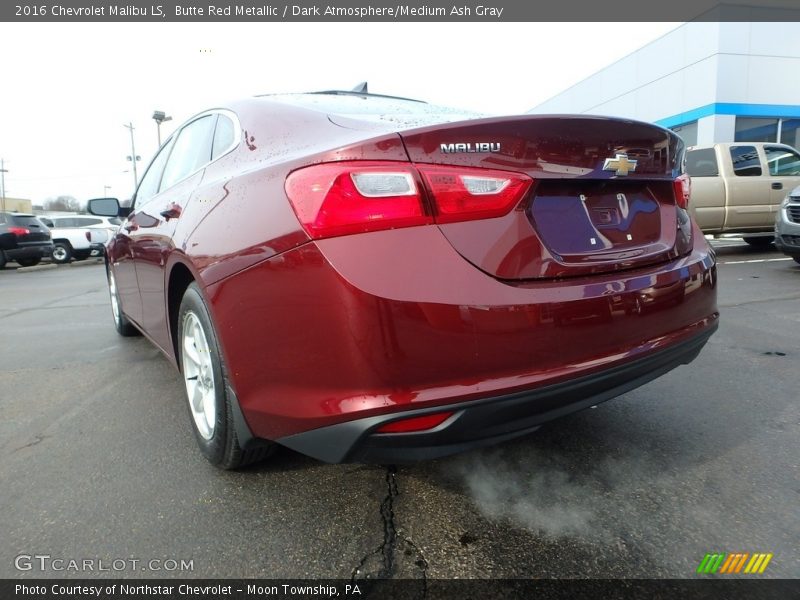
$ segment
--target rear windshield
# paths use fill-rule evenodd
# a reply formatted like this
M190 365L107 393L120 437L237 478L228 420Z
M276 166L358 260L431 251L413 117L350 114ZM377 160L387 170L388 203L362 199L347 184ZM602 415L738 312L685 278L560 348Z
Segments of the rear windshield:
M687 152L686 159L686 172L692 177L713 177L719 174L715 150L711 147L706 149L700 149Z
M7 215L7 219L8 223L13 225L25 227L42 227L43 225L36 216L30 215Z

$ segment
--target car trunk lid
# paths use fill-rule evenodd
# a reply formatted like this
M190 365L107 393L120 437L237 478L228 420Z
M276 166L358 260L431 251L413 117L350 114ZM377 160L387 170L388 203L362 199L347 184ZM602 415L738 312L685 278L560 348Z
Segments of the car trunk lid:
M536 116L532 115L450 123L401 133L411 161L424 170L424 165L448 165L523 173L534 180L527 195L512 211L500 217L439 224L443 233L458 252L477 267L498 278L511 280L576 276L609 272L670 261L688 250L687 232L681 230L681 221L687 221L676 204L674 181L679 174L684 146L678 136L658 126L629 120L581 116Z

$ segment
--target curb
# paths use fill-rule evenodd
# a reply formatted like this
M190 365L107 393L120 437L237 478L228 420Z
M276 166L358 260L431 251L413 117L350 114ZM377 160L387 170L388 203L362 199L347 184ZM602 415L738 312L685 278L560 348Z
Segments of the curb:
M55 264L41 264L43 265L38 265L27 267L20 267L16 269L16 272L31 272L47 270L56 269L59 267Z
M100 264L103 262L103 259L93 258L95 259L88 259L80 261L71 262L69 266L72 267L81 267Z

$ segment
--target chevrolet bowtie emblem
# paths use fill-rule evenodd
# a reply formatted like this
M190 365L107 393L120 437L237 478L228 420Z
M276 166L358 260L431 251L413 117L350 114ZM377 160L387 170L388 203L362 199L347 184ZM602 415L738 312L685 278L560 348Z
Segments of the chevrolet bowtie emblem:
M603 170L616 171L616 176L626 176L629 172L633 172L636 170L637 160L628 158L627 154L623 153L618 153L615 158L606 158L603 166Z

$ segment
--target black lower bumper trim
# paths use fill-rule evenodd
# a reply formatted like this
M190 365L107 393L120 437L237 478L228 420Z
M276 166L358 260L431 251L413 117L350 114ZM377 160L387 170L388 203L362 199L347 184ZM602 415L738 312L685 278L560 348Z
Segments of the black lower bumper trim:
M716 322L695 337L631 362L589 375L552 385L506 395L422 409L413 409L340 423L281 438L276 442L302 453L327 462L359 462L389 464L431 459L512 439L536 430L541 424L600 403L638 387L683 364L687 364L695 358L717 327ZM398 434L379 434L374 432L381 426L391 421L445 411L454 412L453 416L436 428L422 432Z

